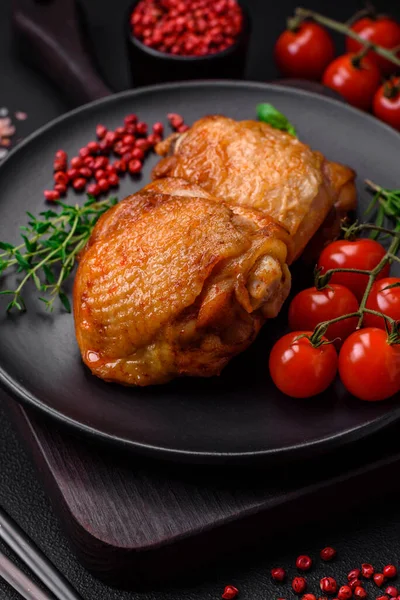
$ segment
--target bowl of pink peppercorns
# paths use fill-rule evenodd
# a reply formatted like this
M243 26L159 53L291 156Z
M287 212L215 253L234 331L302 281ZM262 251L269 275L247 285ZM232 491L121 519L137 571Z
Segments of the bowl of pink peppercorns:
M249 35L249 19L246 9L236 0L137 0L129 11L128 33L133 82L135 86L147 85L155 83L195 79L226 78L237 79L243 77L245 67Z

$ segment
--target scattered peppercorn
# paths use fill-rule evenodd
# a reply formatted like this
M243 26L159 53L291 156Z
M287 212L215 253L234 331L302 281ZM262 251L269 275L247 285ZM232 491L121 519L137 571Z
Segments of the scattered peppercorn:
M347 577L348 581L350 581L354 579L359 579L361 575L361 570L359 569L354 569L349 572Z
M283 568L279 567L277 568L273 568L271 571L271 576L274 581L278 582L282 582L285 580L286 576L286 572Z
M373 575L373 579L375 583L378 587L381 587L385 581L386 579L383 573L376 573Z
M371 564L367 563L365 563L361 565L361 573L363 577L367 579L371 579L373 576L374 572L374 568Z
M321 550L320 555L321 559L325 561L329 561L334 559L335 558L337 553L335 549L331 547L325 547L325 548Z
M351 588L349 588L351 587L346 585L341 587L340 588L338 594L338 600L348 600L352 597L353 593Z
M398 589L394 586L388 586L385 590L385 594L389 595L390 597L395 598L399 595L399 593Z
M137 174L141 172L146 153L162 139L164 128L163 124L159 121L153 124L151 135L147 135L149 128L148 124L143 121L139 121L137 115L129 114L124 119L124 126L119 126L112 131L102 124L98 124L95 131L98 141L90 141L78 151L78 155L73 157L68 161L67 153L62 149L57 150L54 157L54 189L44 191L45 199L49 201L59 200L60 195L65 195L69 186L78 191L83 191L86 187L89 194L96 196L108 191L110 187L119 187L120 177L126 173ZM179 125L184 124L183 118L177 115ZM116 159L112 161L110 153L116 154Z
M335 594L337 590L337 584L336 580L332 577L325 577L320 580L320 587L322 591L328 594Z
M44 196L47 201L55 201L59 200L60 196L59 192L55 190L45 190L44 192Z
M292 581L292 587L293 591L297 594L301 594L305 591L307 586L307 582L305 578L303 577L295 577Z
M353 579L349 581L349 587L353 590L357 587L361 587L363 586L363 582L361 580L357 579Z
M363 587L359 586L357 587L356 587L354 591L354 595L356 598L365 599L368 595L366 591Z
M393 565L386 565L383 569L383 573L385 577L390 578L390 579L396 577L397 573L397 568Z
M225 600L231 600L237 597L239 592L239 591L236 587L231 585L227 585L224 590L222 597Z
M315 595L311 593L308 593L302 596L302 600L317 600L317 599Z
M296 563L296 568L302 571L309 571L312 565L312 560L309 556L305 555L301 555L297 558Z

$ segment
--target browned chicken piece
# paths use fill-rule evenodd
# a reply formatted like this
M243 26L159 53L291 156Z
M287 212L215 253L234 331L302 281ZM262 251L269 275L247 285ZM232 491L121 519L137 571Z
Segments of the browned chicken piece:
M74 287L74 314L77 339L84 362L94 374L108 381L141 386L166 382L177 376L184 375L206 377L218 374L231 358L248 347L267 318L276 316L289 292L290 276L286 262L291 240L286 231L269 217L253 209L229 206L214 198L203 189L178 179L165 179L154 182L109 210L99 221L80 259Z
M333 206L355 207L356 193L354 182L355 174L350 168L326 160L322 154L313 150L293 136L258 121L237 121L221 116L210 116L198 120L186 133L173 135L157 145L157 152L166 157L153 169L153 178L168 177L178 177L199 185L209 193L233 204L257 208L282 223L294 238L294 259L298 256L324 221Z

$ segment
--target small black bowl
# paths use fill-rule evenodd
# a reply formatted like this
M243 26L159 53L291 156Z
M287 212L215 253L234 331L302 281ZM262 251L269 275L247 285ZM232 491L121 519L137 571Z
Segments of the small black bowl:
M250 34L250 21L247 9L239 2L243 15L243 28L236 42L228 48L218 53L202 56L178 56L158 51L145 45L131 33L130 17L138 1L136 0L130 9L127 21L128 39L128 50L133 83L134 87L144 86L159 83L198 79L239 79L243 78L246 65L247 52Z

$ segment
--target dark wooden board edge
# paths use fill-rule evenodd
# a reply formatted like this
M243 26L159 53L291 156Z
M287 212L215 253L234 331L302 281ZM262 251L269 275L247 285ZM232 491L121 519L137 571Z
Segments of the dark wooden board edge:
M190 573L190 580L207 564L214 564L218 561L232 560L237 552L262 546L276 535L309 523L322 523L328 515L347 512L360 505L377 500L399 487L393 475L396 467L400 466L400 453L394 454L358 468L350 469L342 475L307 486L292 493L260 504L256 509L243 510L232 517L222 519L219 525L195 535L186 534L172 544L168 540L151 548L119 548L96 537L96 532L87 527L82 519L78 519L69 506L55 477L46 450L46 442L43 438L44 432L26 409L9 400L10 411L39 472L73 550L84 567L94 575L108 584L119 587L153 587L168 580L185 577L185 573ZM379 485L370 485L375 478L386 482L384 493ZM147 518L144 512L140 518Z

